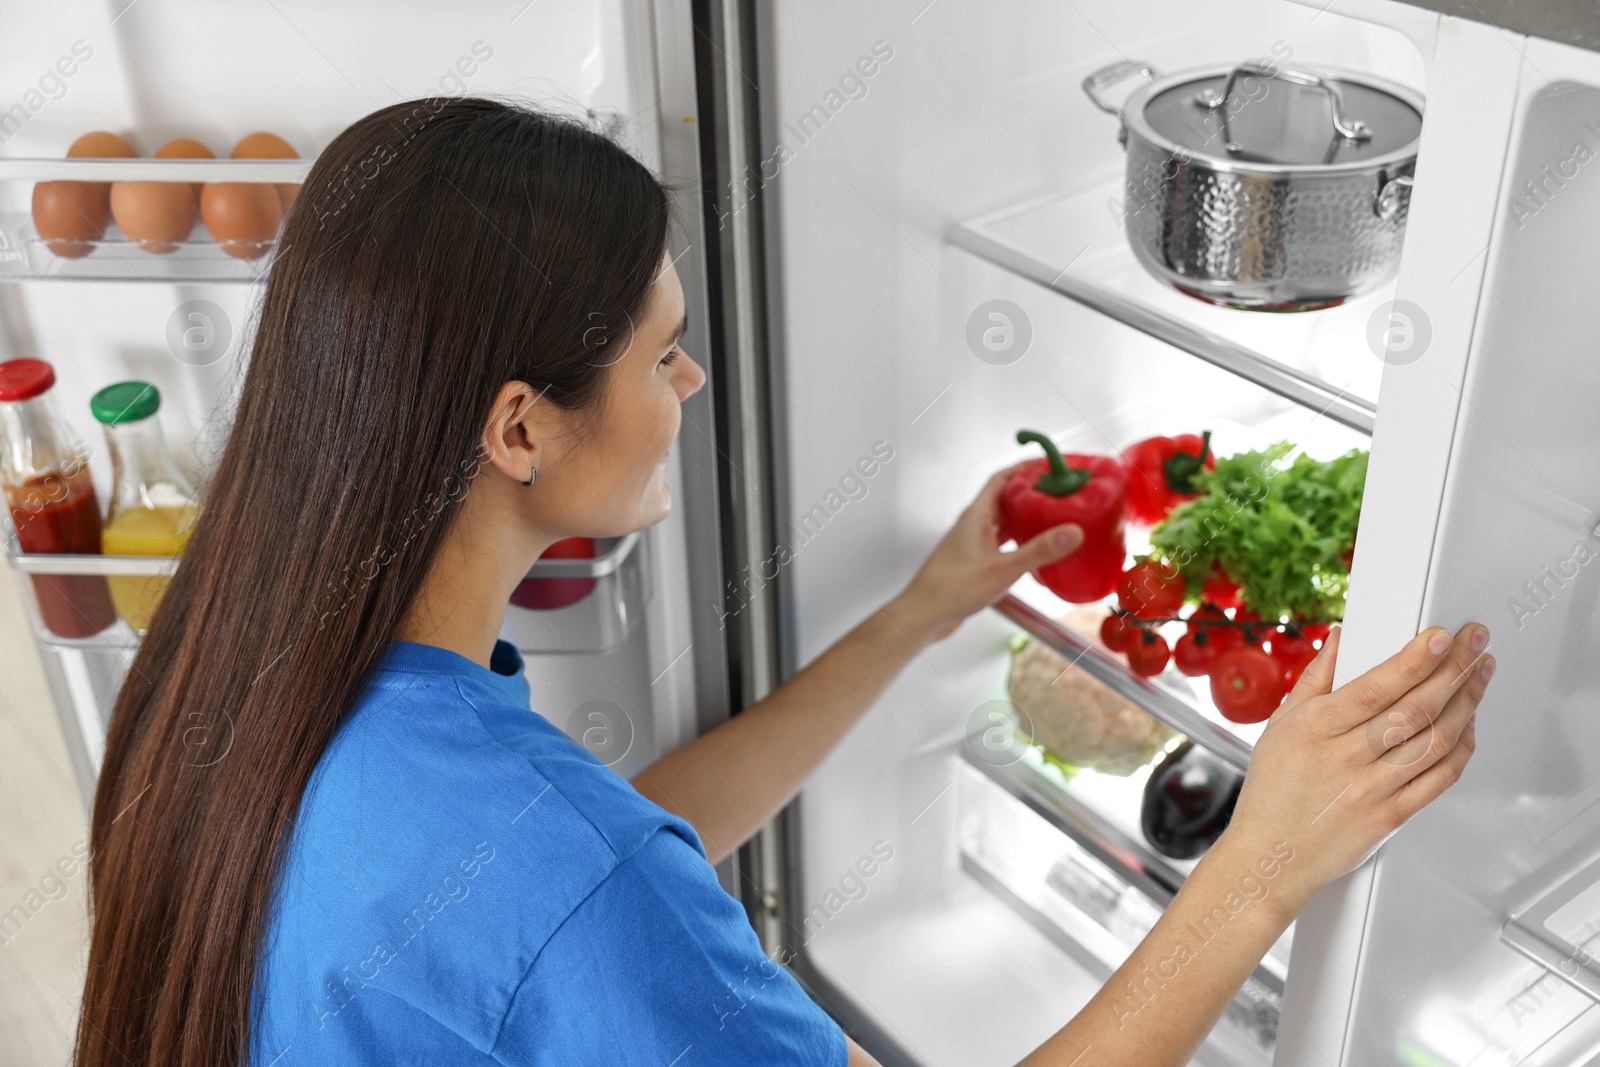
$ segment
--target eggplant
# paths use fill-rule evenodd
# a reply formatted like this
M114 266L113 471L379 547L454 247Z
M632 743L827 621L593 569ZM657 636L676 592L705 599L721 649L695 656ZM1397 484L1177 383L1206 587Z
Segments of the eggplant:
M1186 740L1162 758L1151 773L1145 785L1141 814L1141 829L1148 842L1159 853L1172 859L1185 860L1199 857L1221 836L1231 818L1244 776L1206 750Z

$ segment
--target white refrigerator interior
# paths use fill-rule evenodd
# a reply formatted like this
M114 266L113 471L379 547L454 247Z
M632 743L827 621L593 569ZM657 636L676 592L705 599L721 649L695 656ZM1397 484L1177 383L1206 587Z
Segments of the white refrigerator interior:
M1202 1062L1302 1064L1568 1063L1600 1038L1586 1019L1593 997L1502 943L1502 924L1563 874L1593 858L1593 637L1595 508L1591 271L1600 197L1577 172L1575 141L1595 150L1597 56L1391 3L913 5L871 14L843 1L769 6L765 159L782 369L791 659L802 664L897 591L987 474L1025 455L1011 435L1026 426L1082 451L1110 451L1148 434L1215 430L1220 453L1286 438L1323 457L1370 441L1330 410L1300 406L1084 304L1099 301L1234 343L1326 382L1329 395L1379 410L1340 677L1371 667L1421 625L1487 622L1502 670L1480 716L1480 752L1461 785L1386 844L1378 859L1328 891L1267 960L1257 1003L1238 1003L1198 1057ZM1125 893L1087 924L1081 886L1106 874L1074 836L996 783L1038 771L988 767L972 740L1004 690L1010 623L987 613L921 654L800 795L791 935L804 946L813 982L853 1008L905 1060L934 1065L1015 1063L1081 1006L1152 918ZM1166 289L1136 265L1118 221L1124 170L1116 120L1085 100L1079 81L1120 58L1173 72L1287 53L1292 64L1368 72L1423 93L1428 107L1399 279L1337 308L1280 316L1211 307ZM1094 827L1136 840L1139 774L1131 782L1080 774L1068 803ZM968 340L987 302L1011 301L1030 338L1007 360L988 359ZM1402 356L1382 344L1397 297L1419 308L1426 350ZM1600 907L1582 896L1557 917L1570 940ZM1017 594L1049 614L1068 607L1025 580ZM876 849L894 854L867 880L850 873ZM853 476L862 457L887 455L872 477Z

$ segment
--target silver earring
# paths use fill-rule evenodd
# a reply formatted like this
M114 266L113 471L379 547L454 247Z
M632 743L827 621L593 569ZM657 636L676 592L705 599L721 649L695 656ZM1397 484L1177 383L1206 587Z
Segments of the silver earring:
M525 481L521 483L524 487L533 485L536 477L536 468L531 467L529 478Z

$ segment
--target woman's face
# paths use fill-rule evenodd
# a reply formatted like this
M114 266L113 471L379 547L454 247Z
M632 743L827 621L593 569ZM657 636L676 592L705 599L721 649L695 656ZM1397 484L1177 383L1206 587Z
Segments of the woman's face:
M541 493L540 525L560 536L614 537L652 525L670 513L671 499L665 478L669 449L681 425L680 403L701 388L706 379L703 371L677 344L687 322L683 288L670 259L664 258L642 321L615 340L622 350L611 358L601 404L587 432L552 440L550 453L540 466L535 486L520 492Z

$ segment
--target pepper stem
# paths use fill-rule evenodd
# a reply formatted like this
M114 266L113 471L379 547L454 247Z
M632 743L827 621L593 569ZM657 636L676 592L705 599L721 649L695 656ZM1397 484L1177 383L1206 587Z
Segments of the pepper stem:
M1168 486L1176 493L1189 494L1195 491L1192 482L1193 477L1203 468L1209 452L1209 440L1212 432L1206 429L1202 436L1202 448L1198 454L1178 451L1168 458L1164 465L1164 472Z
M1018 444L1037 443L1044 449L1051 468L1034 483L1034 489L1049 495L1060 497L1072 494L1090 481L1091 473L1087 467L1077 468L1068 466L1054 443L1047 436L1034 431L1022 430L1017 433Z

